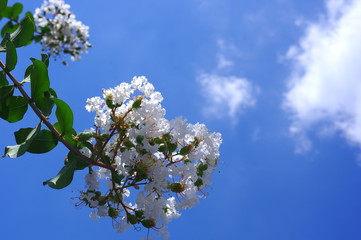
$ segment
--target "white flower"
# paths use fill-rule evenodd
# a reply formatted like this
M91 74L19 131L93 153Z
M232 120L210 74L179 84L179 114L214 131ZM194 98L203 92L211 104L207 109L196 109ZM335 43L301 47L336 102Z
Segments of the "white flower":
M208 187L219 156L219 148L222 141L220 133L211 133L204 124L190 124L180 117L170 121L165 118L165 110L160 104L163 99L160 93L155 91L153 85L143 76L134 78L130 84L122 83L114 88L103 90L103 98L95 97L87 100L86 109L90 112L96 112L95 123L98 136L94 136L92 144L95 148L91 149L97 160L114 167L112 171L106 168L92 167L92 173L87 175L86 179L88 188L86 192L89 196L86 204L93 208L98 208L96 216L116 218L115 228L119 232L123 232L130 226L138 224L146 228L153 228L160 231L163 239L167 239L169 235L164 224L181 215L180 210L191 208L204 196L202 190ZM99 182L104 185L99 187ZM135 201L135 206L131 201Z
M79 21L76 20L74 14L70 12L70 5L66 4L63 0L47 0L49 1L44 1L41 7L36 9L34 15L34 19L38 28L39 28L41 35L42 50L47 52L53 56L63 58L65 54L70 54L71 61L80 60L81 58L80 53L87 53L88 49L92 45L88 42L89 36L89 27L84 25Z

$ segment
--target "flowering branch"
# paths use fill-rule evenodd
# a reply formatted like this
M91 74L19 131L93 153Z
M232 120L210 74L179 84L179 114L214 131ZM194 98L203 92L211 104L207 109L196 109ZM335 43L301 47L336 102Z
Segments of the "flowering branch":
M75 20L75 16L69 11L70 6L62 0L46 0L32 15L29 11L22 20L18 21L22 4L16 3L11 7L7 6L7 0L0 0L0 17L9 18L8 22L1 32L6 34L0 44L0 52L6 52L6 63L0 62L0 117L10 123L20 121L30 106L41 122L36 128L22 128L14 134L18 145L6 147L4 156L15 158L27 152L34 153L45 153L53 149L59 141L70 150L63 167L55 177L42 183L54 189L61 189L71 184L75 170L88 169L89 173L85 176L86 190L80 191L79 202L76 206L84 205L94 210L89 216L95 220L102 217L110 217L117 231L122 232L131 227L138 229L142 226L148 230L155 229L167 240L169 234L166 230L166 223L180 216L180 211L192 207L205 195L204 191L211 183L212 174L216 167L219 155L219 148L222 141L221 134L210 132L204 124L189 124L181 117L171 120L165 119L165 110L161 105L163 97L145 77L134 77L130 84L122 83L111 89L103 90L103 97L94 97L87 100L86 109L90 112L95 112L94 124L95 128L77 134L73 128L73 112L68 104L58 98L55 91L50 88L50 80L48 74L49 55L62 57L66 54L70 54L72 60L80 60L80 53L85 53L90 45L88 41L88 27ZM32 59L32 65L25 70L26 81L20 82L11 74L17 63L17 55L16 48L26 46L33 41L42 43L42 50L47 51L50 55L42 54L42 60ZM49 116L56 104L55 114L58 122L53 125L49 121ZM30 81L31 98L24 89L23 84ZM13 96L15 87L20 91L21 96ZM48 129L40 130L43 122ZM7 77L11 79L13 84L9 83ZM34 32L41 35L34 36Z

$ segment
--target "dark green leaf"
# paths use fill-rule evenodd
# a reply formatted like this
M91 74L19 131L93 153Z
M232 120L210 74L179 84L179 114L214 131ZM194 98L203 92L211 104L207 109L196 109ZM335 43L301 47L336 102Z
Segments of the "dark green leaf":
M83 142L85 142L89 140L93 137L93 134L91 133L81 132L83 133L79 133L77 136L78 141Z
M125 176L118 173L118 172L113 170L112 172L111 170L112 176L112 180L119 185L121 184L121 181L124 177Z
M44 62L47 67L49 67L49 55L47 54L41 53L41 58L43 63Z
M201 178L198 178L194 183L195 186L199 189L203 184L203 182Z
M32 64L28 66L25 71L24 76L25 80L27 78L29 78L29 83L30 81L30 75L33 69L33 64Z
M42 129L37 135L32 142L27 150L27 152L40 154L38 153L44 153L48 152L53 149L57 145L58 141L56 137L49 130L45 129ZM29 134L32 129L33 128L23 128L16 132L15 133L16 142L19 144L25 141L25 137Z
M177 144L173 143L168 143L167 146L168 150L170 153L174 152L177 148Z
M160 138L155 138L154 141L156 144L162 144L163 142L164 141Z
M208 165L207 164L201 163L197 168L198 171L206 171L208 169Z
M25 140L21 144L13 146L8 146L6 147L4 156L8 156L11 158L15 158L20 156L24 154L27 150L34 139L39 132L42 124L42 121L38 126L30 131L28 135L24 138Z
M142 100L140 97L139 99L135 100L132 106L132 108L136 109L140 108Z
M51 97L53 97L57 98L57 94L54 89L50 88L49 89L49 93Z
M50 151L57 146L58 142L57 138L56 138L52 132L46 129L42 130L41 130L37 136L35 138L29 147L27 151L31 153L37 153L35 154L45 153Z
M72 129L66 133L63 137L69 144L75 147L77 146L77 142L74 138L77 134L75 130L73 129ZM58 122L53 125L55 129L59 131L60 133L61 131L61 129L59 124Z
M7 97L6 102L8 114L7 118L4 120L6 120L11 123L13 123L21 120L27 111L28 107L28 104L25 98L21 96L12 96L8 98Z
M10 33L5 33L5 35L2 40L0 44L0 52L6 52L6 45L9 40L10 42Z
M124 146L128 148L131 148L135 146L130 140L126 140L124 143Z
M13 22L12 21L8 21L4 26L1 31L1 36L4 37L6 33L12 33L17 29L19 25L17 24L13 24Z
M180 151L180 154L184 156L185 155L189 154L192 150L192 145L188 145L183 147L182 147Z
M12 17L10 18L17 20L19 15L22 11L23 9L23 5L20 3L15 3L12 8Z
M8 18L12 18L13 11L13 7L11 6L6 6L8 7L4 8L1 12L2 17Z
M42 61L35 59L31 59L33 63L32 68L30 75L31 83L31 96L37 106L42 112L44 115L49 116L51 113L54 103L49 97L50 97L50 81L48 75L48 70L46 66Z
M29 17L33 22L35 22L34 19L34 18L33 14L29 11L28 10L25 14L25 16Z
M159 152L166 152L167 148L165 144L161 145L160 146L158 149Z
M136 138L136 142L139 144L143 145L144 136L138 135Z
M60 99L55 98L51 98L51 99L56 105L57 106L56 113L55 113L60 127L60 131L62 135L67 133L68 131L72 130L73 120L73 114L71 108L68 106L69 105Z
M31 19L30 17L24 17L20 23L20 26L12 33L10 38L13 43L14 43L15 47L21 47L29 44L32 40L34 34L35 28L34 23Z
M12 85L10 86L6 86L0 87L0 100L3 100L9 97L10 96L12 96L14 91L14 86Z
M33 66L30 74L31 82L31 95L32 99L36 102L37 100L45 97L45 92L48 92L50 87L50 81L48 75L48 70L46 66L42 61L35 59L32 58Z
M54 105L53 101L51 101L51 99L47 97L42 97L44 98L39 99L35 102L37 106L42 112L45 116L49 116L51 114L52 110L52 109ZM46 91L44 94L47 93Z
M52 188L55 189L61 189L67 186L72 182L74 174L74 172L76 169L77 161L75 160L76 161L71 161L62 168L57 175L53 178L43 182L43 185L47 185Z
M6 8L8 1L9 0L0 0L0 12Z
M74 153L70 151L69 152L67 156L67 164L71 163L70 162L74 161L76 162L75 166L75 170L81 170L89 166L90 166L90 164L82 159L82 158L78 156Z
M0 87L7 86L9 83L6 77L6 73L4 71L0 71ZM0 99L2 95L0 92Z
M8 72L12 71L15 67L17 63L17 54L16 49L14 45L11 41L8 41L6 45L6 68L5 68Z

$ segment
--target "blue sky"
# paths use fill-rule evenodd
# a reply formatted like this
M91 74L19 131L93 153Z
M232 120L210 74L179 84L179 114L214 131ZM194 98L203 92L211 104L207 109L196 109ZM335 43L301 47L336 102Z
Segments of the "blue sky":
M361 239L361 169L359 165L361 138L360 58L361 1L331 0L324 1L270 0L249 1L239 0L192 0L174 1L164 0L102 1L68 0L77 18L90 27L90 41L94 47L78 62L71 62L66 68L58 61L51 62L50 73L53 89L74 109L76 130L81 131L93 125L93 115L86 112L84 106L87 98L100 95L102 88L114 87L123 81L130 82L133 76L145 75L164 96L163 105L167 111L167 118L172 119L182 114L191 123L202 122L211 130L221 132L223 136L219 172L214 174L210 195L193 209L182 212L182 216L169 224L170 239L317 240ZM76 209L71 200L84 185L83 174L79 171L70 187L59 191L42 186L42 182L54 176L61 167L67 150L59 145L53 152L41 155L26 154L18 159L1 158L1 195L2 217L0 221L0 239L136 239L145 234L130 230L122 235L115 232L109 219L93 222L88 216L90 212L88 208ZM37 124L34 114L29 111L22 123L10 124L0 121L0 148L14 144L13 132L22 127L32 127ZM30 57L37 57L40 45L19 50L19 64L13 75L22 76ZM32 10L41 5L42 1L25 2L25 9Z

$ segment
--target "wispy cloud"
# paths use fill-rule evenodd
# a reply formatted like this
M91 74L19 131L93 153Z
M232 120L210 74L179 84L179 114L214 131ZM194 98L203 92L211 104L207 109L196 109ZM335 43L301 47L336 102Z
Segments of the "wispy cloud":
M210 73L203 73L198 75L197 80L201 84L202 94L205 99L206 103L203 108L205 115L217 118L229 118L233 124L237 123L239 115L247 108L255 105L256 101L256 96L259 91L258 87L253 85L250 81L245 78L236 76L231 74L224 74L225 70L228 72L235 66L235 62L233 60L239 53L237 47L231 44L226 44L224 40L219 40L218 43L219 50L217 56L218 63L216 68Z
M246 108L252 106L257 102L254 96L257 91L257 89L246 79L233 76L223 76L215 74L203 74L197 77L202 87L203 95L206 99L207 103L204 108L205 114L219 118L227 116L235 123L237 122L239 114Z
M339 131L349 142L361 145L361 43L361 0L328 0L327 5L327 14L321 16L318 22L308 24L305 35L300 40L297 46L291 46L286 57L292 61L292 72L289 81L289 89L285 95L284 104L285 109L291 113L293 122L290 128L291 133L300 137L301 148L304 152L312 146L304 134L306 130L312 127L321 127L318 131L322 132L325 128L329 132Z

